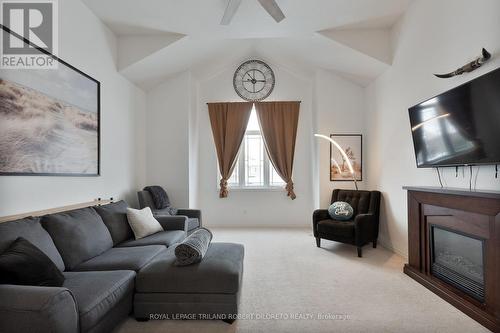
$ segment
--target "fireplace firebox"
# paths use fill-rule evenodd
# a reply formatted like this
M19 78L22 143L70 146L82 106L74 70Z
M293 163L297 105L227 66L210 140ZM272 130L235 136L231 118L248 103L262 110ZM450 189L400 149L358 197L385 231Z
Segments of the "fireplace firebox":
M492 331L500 333L500 192L483 192L425 187L405 187L408 192L408 262L404 267L404 272L421 284Z
M435 276L463 291L481 302L484 302L484 240L473 236L464 234L445 228L435 225L430 225L431 274Z

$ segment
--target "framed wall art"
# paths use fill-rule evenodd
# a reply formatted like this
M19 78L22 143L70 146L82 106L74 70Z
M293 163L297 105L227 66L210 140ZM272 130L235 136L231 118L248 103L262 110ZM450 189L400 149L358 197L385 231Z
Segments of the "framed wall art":
M348 157L353 167L357 181L362 181L362 134L331 134L330 137L340 145ZM344 157L338 149L331 144L330 145L330 181L348 181L352 180L352 175Z
M59 63L56 69L0 69L0 175L39 175L62 176L98 176L100 172L100 82L53 55L50 55ZM3 33L13 33L2 25ZM22 40L26 43L32 45L27 39ZM47 50L38 50L47 54Z

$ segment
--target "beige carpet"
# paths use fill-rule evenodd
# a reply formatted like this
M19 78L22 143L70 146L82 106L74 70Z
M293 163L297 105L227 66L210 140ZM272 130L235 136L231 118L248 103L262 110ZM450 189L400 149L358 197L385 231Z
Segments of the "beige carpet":
M160 321L138 322L131 318L121 324L117 331L121 333L138 332L295 332L466 332L489 332L485 328L402 273L403 258L380 247L374 249L369 246L364 246L364 258L357 258L355 247L322 240L322 248L317 248L310 231L305 229L262 229L213 229L215 241L227 241L245 244L245 266L240 313L268 318L241 320L229 325L221 321ZM275 319L280 316L290 319Z

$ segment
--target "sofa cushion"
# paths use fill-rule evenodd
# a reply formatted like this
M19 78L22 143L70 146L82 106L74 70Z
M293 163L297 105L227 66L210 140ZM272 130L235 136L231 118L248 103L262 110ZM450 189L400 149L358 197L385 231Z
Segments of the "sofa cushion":
M204 258L201 262L188 266L175 266L176 256L175 258L174 247L168 249L157 256L149 263L141 269L136 278L136 291L140 293L186 293L190 294L197 293L233 294L239 291L243 270L243 265L244 249L242 245L230 243L211 243L211 244Z
M156 245L164 245L168 247L176 243L180 242L186 237L186 233L181 230L171 230L169 231L165 231L156 233L152 235L139 239L132 239L124 242L117 245L119 247L131 247L135 246Z
M65 267L63 260L54 243L50 236L40 223L40 218L36 217L26 218L8 222L0 223L0 252L4 251L19 237L23 237L37 247L51 259L58 268L59 270L63 271Z
M51 236L64 261L67 270L71 270L79 264L96 256L111 248L113 244L110 233L104 224L101 218L93 208L85 208L76 210L54 214L44 216L41 223Z
M111 310L123 299L131 294L134 288L135 271L102 271L100 272L64 272L65 280L63 286L69 289L75 297L78 307L81 328L81 332L86 332L97 324Z
M59 287L63 284L64 278L63 274L51 260L50 258L30 242L20 236L10 246L7 250L0 254L0 284L28 285L37 286Z
M323 220L318 222L317 227L317 232L324 234L329 234L344 238L354 238L355 229L353 221L343 221L327 220Z
M127 210L128 206L126 202L122 200L122 201L101 206L93 207L96 211L101 217L104 223L108 229L111 235L113 242L113 246L133 237L133 233L128 222L127 215Z
M188 218L188 231L191 231L199 227L200 227L199 219L197 218Z
M166 250L166 247L162 245L150 245L148 246L112 248L98 256L82 263L73 269L76 271L101 271L124 270L131 270L138 271L152 259L162 251Z

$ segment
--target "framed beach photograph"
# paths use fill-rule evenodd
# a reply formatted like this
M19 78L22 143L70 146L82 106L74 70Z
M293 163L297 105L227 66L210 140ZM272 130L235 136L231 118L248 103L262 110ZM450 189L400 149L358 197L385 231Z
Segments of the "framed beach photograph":
M357 181L362 181L362 134L331 134L330 137L340 145L348 157L353 167ZM347 163L344 157L338 149L331 144L330 145L330 181L348 181L353 179Z
M0 175L39 175L62 176L98 176L100 172L100 82L56 57L52 56L58 63L57 69L0 69ZM31 45L28 40L23 41Z

